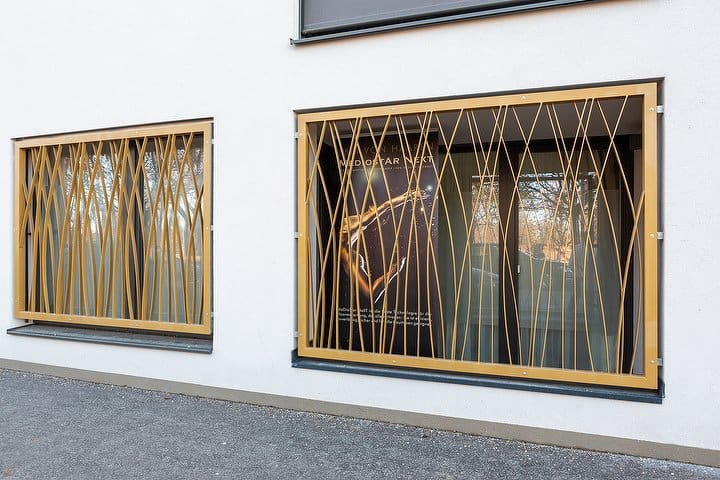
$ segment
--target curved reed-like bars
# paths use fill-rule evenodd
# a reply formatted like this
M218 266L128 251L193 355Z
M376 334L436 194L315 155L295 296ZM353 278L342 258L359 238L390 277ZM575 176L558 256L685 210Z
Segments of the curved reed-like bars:
M17 141L18 194L17 199L17 266L18 316L27 319L197 333L210 333L210 134L209 121Z
M299 353L304 356L433 369L648 388L657 387L657 260L656 247L657 211L655 84L635 85L399 105L299 115L299 278Z

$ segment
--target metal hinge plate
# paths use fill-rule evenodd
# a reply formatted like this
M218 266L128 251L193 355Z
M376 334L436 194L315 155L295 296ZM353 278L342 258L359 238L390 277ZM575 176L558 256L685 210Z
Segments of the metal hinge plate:
M657 105L656 108L656 113L659 114L663 114L664 112L664 105Z

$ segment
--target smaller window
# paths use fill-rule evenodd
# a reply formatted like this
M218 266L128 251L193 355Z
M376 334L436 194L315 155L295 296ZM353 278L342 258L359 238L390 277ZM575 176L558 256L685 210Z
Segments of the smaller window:
M15 279L16 316L20 319L203 334L211 334L210 303L210 211L211 122L199 121L25 139L15 141L16 168Z

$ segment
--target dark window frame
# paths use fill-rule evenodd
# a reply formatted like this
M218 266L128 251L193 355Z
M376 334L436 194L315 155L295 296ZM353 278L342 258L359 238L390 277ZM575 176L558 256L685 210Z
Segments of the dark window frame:
M519 12L600 1L602 0L500 0L489 2L461 2L469 5L441 8L430 6L421 7L412 12L408 9L404 11L388 12L352 18L327 20L311 24L307 21L306 4L321 0L299 0L298 21L298 38L291 39L291 43L296 45L334 39L430 25Z

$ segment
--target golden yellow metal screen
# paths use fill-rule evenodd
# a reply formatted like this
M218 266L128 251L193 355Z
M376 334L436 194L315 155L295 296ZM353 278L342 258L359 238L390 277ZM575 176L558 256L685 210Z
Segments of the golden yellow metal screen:
M39 138L16 141L16 315L23 319L206 334L210 333L210 184L211 124L207 122L189 122L167 125Z
M431 369L646 388L657 388L657 261L656 84L627 85L299 114L298 221L299 236L298 349L302 356Z

